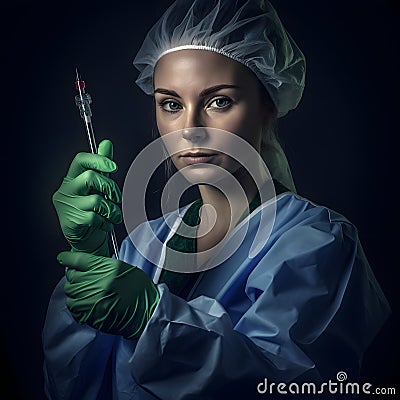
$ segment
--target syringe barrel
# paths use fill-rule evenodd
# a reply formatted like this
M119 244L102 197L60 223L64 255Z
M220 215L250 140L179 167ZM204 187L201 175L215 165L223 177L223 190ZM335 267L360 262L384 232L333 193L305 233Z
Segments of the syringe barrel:
M85 125L86 130L91 152L94 154L97 153L97 145L95 139L93 128L91 120L92 114L91 110L90 105L92 101L90 94L85 92L85 82L80 79L79 74L77 69L77 79L75 83L75 87L79 94L75 95L75 102L79 109L81 118L84 119ZM117 241L114 229L110 233L110 239L112 250L116 259L119 259L119 254ZM107 199L107 196L104 197Z
M81 95L76 95L75 98L75 102L79 109L81 118L90 120L92 116L91 108L90 105L92 101L91 97L89 93L81 93Z

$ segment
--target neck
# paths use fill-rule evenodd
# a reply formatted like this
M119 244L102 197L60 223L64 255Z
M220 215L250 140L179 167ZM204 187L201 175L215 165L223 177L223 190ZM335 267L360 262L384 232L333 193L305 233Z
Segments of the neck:
M244 168L240 168L234 175L234 179L236 179L244 191L244 197L242 192L234 185L227 184L223 192L214 186L208 185L199 185L199 189L202 200L204 206L201 213L202 220L206 227L210 221L215 220L215 211L216 215L216 226L220 226L222 231L227 231L233 228L236 224L241 216L257 193L257 188L255 182ZM214 213L211 209L214 208Z

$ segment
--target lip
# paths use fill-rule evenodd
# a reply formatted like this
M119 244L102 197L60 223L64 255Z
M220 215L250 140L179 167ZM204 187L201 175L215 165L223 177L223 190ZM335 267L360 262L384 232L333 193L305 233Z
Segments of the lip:
M180 156L188 164L193 164L206 163L211 161L212 159L216 154L217 153L197 152L188 152Z

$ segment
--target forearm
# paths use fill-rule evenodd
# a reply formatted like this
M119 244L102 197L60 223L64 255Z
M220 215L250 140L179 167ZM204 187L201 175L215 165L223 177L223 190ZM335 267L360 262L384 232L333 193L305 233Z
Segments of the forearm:
M285 359L257 346L246 336L234 330L229 317L219 303L210 298L203 297L189 303L169 293L165 286L161 285L159 289L161 293L160 302L139 341L130 363L132 375L139 384L160 398L174 400L190 398L197 399L213 399L222 398L230 392L237 394L241 391L245 399L256 394L257 383L264 377L274 380L287 381L299 375L313 365L300 365L289 359Z
M44 365L46 391L50 400L86 398L95 399L111 398L104 395L111 390L111 375L107 369L113 347L114 337L95 330L86 325L78 324L72 317L65 304L65 296L63 292L64 278L56 287L50 302L43 332L43 343L45 360Z

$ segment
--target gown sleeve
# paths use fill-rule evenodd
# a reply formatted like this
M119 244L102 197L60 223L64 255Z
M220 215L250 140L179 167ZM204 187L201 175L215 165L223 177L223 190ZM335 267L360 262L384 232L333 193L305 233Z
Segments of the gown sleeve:
M338 371L342 370L355 379L362 354L388 315L388 305L370 270L357 237L356 229L350 224L328 220L296 226L282 233L268 250L253 261L257 264L245 281L245 291L250 306L234 324L220 301L204 295L188 302L172 294L164 284L159 285L160 301L137 345L129 363L135 381L158 398L170 400L236 398L259 398L256 384L266 378L270 381L287 382L294 380L313 382L335 377ZM236 286L242 285L238 279Z
M48 398L54 400L92 399L101 400L112 400L111 373L111 357L115 336L105 334L86 325L79 324L75 321L67 308L65 295L63 289L65 278L63 278L56 287L51 298L43 331L43 342L45 358L44 367L45 391Z

